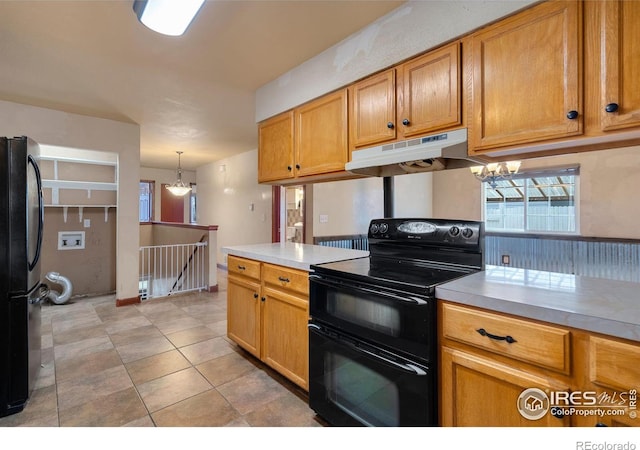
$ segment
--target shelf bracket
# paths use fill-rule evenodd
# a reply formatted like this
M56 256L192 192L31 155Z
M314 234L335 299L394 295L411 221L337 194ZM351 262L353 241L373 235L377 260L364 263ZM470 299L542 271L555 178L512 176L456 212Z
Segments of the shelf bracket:
M105 212L104 218L106 224L108 221L108 212L109 208L110 207L106 206L104 208L104 214Z
M69 207L65 206L63 208L63 218L65 224L67 222L67 218L68 208Z
M82 223L83 215L83 207L79 207L78 210L79 222Z

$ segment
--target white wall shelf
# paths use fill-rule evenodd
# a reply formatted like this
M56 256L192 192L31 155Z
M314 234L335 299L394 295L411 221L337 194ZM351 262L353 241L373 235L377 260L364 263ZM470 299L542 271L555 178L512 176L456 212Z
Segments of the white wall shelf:
M104 217L105 223L108 222L108 214L109 208L117 208L117 205L98 205L100 204L92 205L60 205L44 204L45 208L49 208L54 207L59 208L63 208L63 218L65 223L67 223L68 213L68 208L78 208L78 212L79 222L83 222L83 213L85 208L104 208Z

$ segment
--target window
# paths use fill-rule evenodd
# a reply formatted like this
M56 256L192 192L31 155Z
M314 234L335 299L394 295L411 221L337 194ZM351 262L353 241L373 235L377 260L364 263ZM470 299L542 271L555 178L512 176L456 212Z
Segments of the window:
M190 183L190 187L193 189L190 192L190 203L189 201L190 209L190 223L194 224L197 223L197 203L196 188L196 184L194 183Z
M154 191L155 181L140 180L139 207L139 222L149 222L153 220L153 213Z
M578 233L577 220L577 200L578 180L579 176L577 167L564 168L542 171L532 171L520 173L509 180L498 180L495 188L484 182L484 207L485 231L529 232L535 233L574 234Z

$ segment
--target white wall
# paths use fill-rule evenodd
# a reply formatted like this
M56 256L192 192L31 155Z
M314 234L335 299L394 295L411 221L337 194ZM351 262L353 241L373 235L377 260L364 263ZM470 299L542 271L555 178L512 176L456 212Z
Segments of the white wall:
M198 223L219 226L217 235L218 263L226 265L226 255L220 252L220 248L226 246L271 242L272 212L272 187L268 185L258 185L257 180L257 149L231 157L197 168L198 210Z
M531 159L522 161L521 170L576 164L580 164L579 208L580 235L585 236L636 239L640 239L640 202L635 198L640 189L640 146ZM482 220L481 183L475 179L468 169L457 169L434 173L434 213L436 217Z
M384 205L383 178L369 178L313 184L313 236L335 236L367 233L369 223L372 219L384 217ZM393 180L393 189L394 217L432 217L432 173L420 173L395 176ZM323 223L319 221L321 215L327 216L328 221Z
M161 221L161 200L160 189L162 189L162 183L169 184L173 184L177 179L177 171L175 170L140 167L140 180L146 180L155 181L154 209L154 221ZM182 180L187 186L190 183L196 183L196 171L190 171L182 170ZM184 223L189 223L190 219L190 195L184 195Z
M337 44L258 89L256 93L256 122L260 121L329 92L451 40L536 2L538 0L432 0L428 1L412 0Z
M0 136L12 136L27 135L42 144L55 146L114 153L118 154L118 192L116 262L116 297L121 300L130 299L138 296L138 261L139 233L129 231L138 229L139 170L140 148L140 130L138 125L95 118L9 102L0 101Z

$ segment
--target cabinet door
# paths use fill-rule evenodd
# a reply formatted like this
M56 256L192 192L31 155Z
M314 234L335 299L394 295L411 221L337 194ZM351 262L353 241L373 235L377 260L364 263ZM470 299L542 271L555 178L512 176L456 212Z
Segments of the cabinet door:
M348 160L347 131L347 91L345 89L322 97L295 110L295 167L297 176L304 176L343 171Z
M258 182L264 182L289 179L294 177L294 133L293 111L289 111L267 120L259 124L258 177Z
M398 125L401 129L404 136L409 137L427 133L431 131L461 124L460 101L460 44L457 42L430 53L402 65L398 73Z
M603 130L613 130L640 126L640 83L638 79L640 72L640 1L600 1L603 45L601 60L603 65L601 83L601 122Z
M354 84L349 89L349 137L352 147L359 147L368 146L396 139L396 104L395 69L391 69Z
M543 3L477 33L471 37L472 65L472 115L469 122L470 148L475 151L582 134L583 122L581 83L581 44L582 40L581 5L576 1L560 1Z
M578 426L640 426L640 406L638 402L638 392L640 385L640 346L634 343L594 336L590 336L588 342L588 383L579 390L592 392L597 400L597 409L601 411L601 415L578 417Z
M286 293L277 289L265 288L262 313L263 339L262 358L264 362L303 388L308 390L308 299Z
M260 284L243 278L234 276L230 274L228 278L227 303L227 334L229 338L258 358L260 357Z
M568 387L561 384L553 384L552 380L532 375L518 369L514 366L507 366L473 354L445 347L442 349L441 370L442 395L441 402L441 426L535 427L546 426L569 426L569 417L557 418L548 413L538 420L530 420L521 415L518 409L518 399L525 389L532 388L567 391Z

